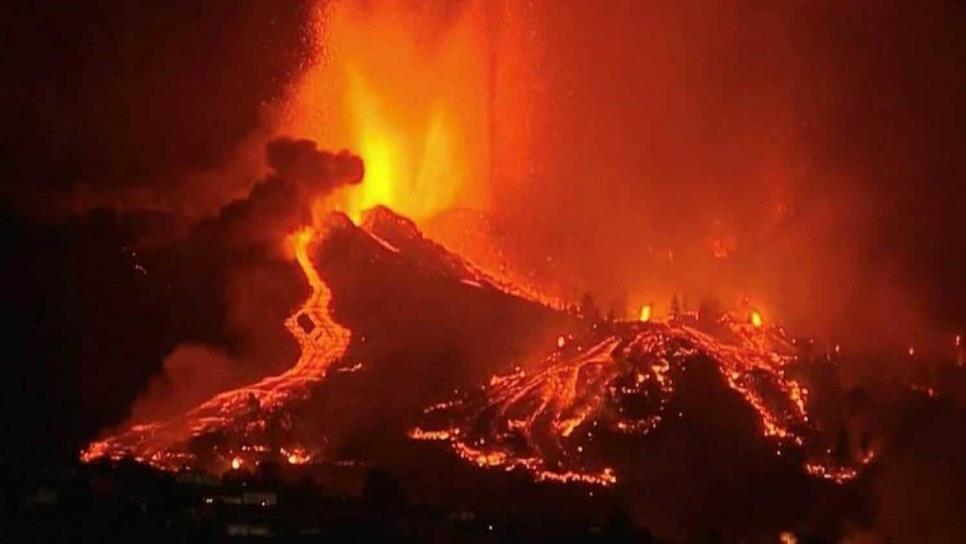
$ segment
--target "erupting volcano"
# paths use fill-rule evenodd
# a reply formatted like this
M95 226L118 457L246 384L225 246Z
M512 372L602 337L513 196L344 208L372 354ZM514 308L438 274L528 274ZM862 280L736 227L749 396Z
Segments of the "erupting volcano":
M667 542L744 541L874 542L915 541L924 526L943 528L922 542L962 541L966 482L960 428L966 420L963 196L954 192L963 177L958 89L962 63L947 9L838 4L516 0L319 0L106 6L43 11L8 50L33 52L52 69L20 61L1 102L14 104L7 152L10 182L0 192L3 239L15 241L3 264L11 305L2 428L8 448L0 451L0 502L43 519L76 496L47 492L70 478L91 478L80 487L153 527L172 527L167 512L240 530L232 518L255 487L271 488L286 507L259 498L254 519L291 507L271 530L325 534L332 512L352 503L351 522L389 533L427 524L426 511L477 540L534 533L553 520L597 542L645 525ZM101 485L109 474L147 474L159 487L188 485L205 504L196 510L143 505L142 495ZM37 470L12 496L3 478L23 464Z
M479 291L496 314L521 306L569 329L541 332L555 338L556 350L529 349L530 364L490 361L488 371L497 373L482 388L468 375L454 381L458 397L433 405L406 431L412 438L446 440L457 455L481 467L523 468L539 480L614 485L620 477L604 445L618 436L645 438L689 417L695 389L679 385L691 382L696 368L709 369L756 415L763 440L774 441L776 456L786 448L806 448L815 431L806 412L806 389L788 373L799 353L780 326L764 322L758 310L747 308L747 317L694 315L674 309L668 319L657 319L652 303L641 306L639 321L602 320L575 310L565 311L557 300L509 278L518 277L498 250L497 271L488 271L425 237L413 221L383 206L394 206L475 254L488 254L479 246L490 243L471 221L450 219L450 212L469 206L485 217L495 165L516 176L530 159L520 159L528 130L517 130L515 118L532 114L521 88L497 85L519 71L524 41L517 8L473 3L451 13L406 9L389 3L370 8L339 2L317 12L311 28L327 53L311 64L292 91L283 127L356 148L366 162L366 183L332 194L331 177L357 175L350 156L316 151L314 142L282 140L269 145L269 162L275 175L197 230L212 239L232 229L271 244L281 235L310 288L309 297L283 323L302 353L292 368L247 386L225 391L180 415L132 425L87 446L81 459L129 457L167 469L191 466L221 471L276 458L297 464L325 458L326 428L307 439L293 431L293 417L307 417L304 407L314 395L339 396L337 391L317 392L334 369L366 373L392 372L379 362L356 357L370 336L390 347L408 341L379 330L360 335L335 316L333 292L322 269L367 279L358 290L375 290L366 281L381 281L379 263L394 263L420 283L396 288L444 293L455 280L461 290ZM807 473L841 482L856 476L857 469L810 460L803 465ZM734 235L718 233L711 244L714 260L727 261L735 249ZM496 144L495 136L517 134L512 150ZM460 85L446 86L435 82L456 72ZM341 240L340 250L328 250L330 236ZM674 252L668 249L667 262L674 263ZM320 175L324 189L312 185ZM344 295L358 305L359 295ZM713 228L725 231L719 219Z
M728 313L718 316L675 315L663 323L644 316L640 321L601 321L545 308L578 325L556 340L557 349L533 364L522 364L494 375L487 384L426 409L420 425L407 433L416 440L447 440L456 454L479 467L523 468L540 481L577 482L610 486L618 482L618 471L611 467L608 451L617 436L642 438L688 416L689 406L701 395L689 373L696 367L711 370L756 413L762 439L774 441L776 456L786 447L803 448L814 433L805 408L806 390L787 373L798 352L781 327L765 323L756 309L742 319ZM360 229L338 213L328 218L322 227L303 227L288 238L295 260L311 288L311 296L284 323L301 348L301 357L291 370L251 385L222 393L179 417L135 426L90 445L81 455L86 462L105 456L117 459L126 456L163 468L202 467L220 471L278 458L295 465L322 458L323 444L300 441L290 429L297 410L334 368L354 372L378 361L349 364L346 356L354 334L332 316L332 292L312 260L334 254L326 245L343 245L335 253L366 255L361 266L378 268L380 259L401 260L429 275L431 289L453 282L465 288L537 306L506 281L495 278L425 237L412 222L382 207L366 212ZM823 459L808 461L802 469L813 475L841 482L854 478L870 456L853 466L829 466Z

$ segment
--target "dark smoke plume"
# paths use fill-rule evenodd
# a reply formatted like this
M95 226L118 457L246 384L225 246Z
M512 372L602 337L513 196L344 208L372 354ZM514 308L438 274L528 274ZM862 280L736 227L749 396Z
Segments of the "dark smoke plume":
M244 244L279 240L301 225L311 223L311 205L340 186L360 183L365 172L361 159L346 152L334 153L318 150L314 141L280 138L270 142L266 147L267 162L272 171L264 180L256 184L246 197L228 204L215 216L202 221L193 235L209 242L213 239L229 244Z

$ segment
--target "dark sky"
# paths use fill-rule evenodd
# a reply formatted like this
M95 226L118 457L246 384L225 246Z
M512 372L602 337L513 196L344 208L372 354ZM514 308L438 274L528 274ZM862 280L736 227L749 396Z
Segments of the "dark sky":
M255 336L232 332L226 292L231 289L228 263L246 260L280 275L279 289L259 308L284 316L303 294L298 271L287 262L270 261L258 246L239 258L207 247L193 253L188 244L153 255L138 254L133 247L147 227L171 237L181 223L160 213L91 211L65 216L58 199L84 185L108 194L137 187L166 188L186 184L193 172L217 167L229 159L240 142L259 126L264 105L280 97L307 54L302 26L310 4L293 2L169 2L149 4L101 1L59 5L18 2L4 4L0 21L6 45L0 54L3 75L0 150L4 164L0 210L0 234L5 254L0 271L9 294L3 307L2 364L6 388L0 400L2 419L0 462L15 460L38 462L75 459L80 446L102 429L122 421L135 398L161 368L163 358L182 342L194 340L216 346L231 355L250 352ZM280 357L293 356L284 330L265 329Z
M262 1L238 2L216 0L202 3L181 1L142 4L105 0L58 5L17 2L5 4L1 24L6 43L0 58L5 83L2 88L3 124L8 131L1 148L6 161L4 193L18 196L35 191L87 184L99 188L178 183L186 172L215 167L224 162L241 139L258 125L261 106L279 96L305 58L303 27L311 3Z

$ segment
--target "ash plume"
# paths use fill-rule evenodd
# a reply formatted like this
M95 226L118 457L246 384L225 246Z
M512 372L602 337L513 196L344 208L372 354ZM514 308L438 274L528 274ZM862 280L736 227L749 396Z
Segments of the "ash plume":
M311 205L341 186L360 183L364 174L364 167L361 159L345 151L334 153L318 150L314 141L302 139L278 138L266 144L267 163L271 171L267 177L254 185L246 197L232 202L221 209L216 216L203 220L194 231L193 237L234 245L279 240L299 226L311 222Z

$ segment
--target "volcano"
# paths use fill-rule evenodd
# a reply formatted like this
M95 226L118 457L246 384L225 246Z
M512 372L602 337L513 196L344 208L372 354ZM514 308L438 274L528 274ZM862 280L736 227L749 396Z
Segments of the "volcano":
M218 472L271 459L294 464L345 459L386 462L382 447L405 437L446 441L457 456L477 466L525 471L538 481L576 482L608 486L642 470L634 461L619 469L630 443L637 449L684 429L716 444L746 444L755 456L792 462L798 471L839 480L853 478L858 470L805 459L805 448L813 433L806 410L806 389L788 374L798 352L781 327L763 323L755 311L748 320L732 313L714 316L674 315L665 322L604 321L543 305L520 295L508 284L424 236L413 222L381 206L366 212L359 227L342 214L333 213L319 229L304 229L291 237L297 260L313 292L285 323L303 353L293 368L253 384L221 393L178 417L129 427L88 446L82 459L130 457L166 469L194 467Z
M796 520L814 490L825 493L859 477L875 452L837 453L826 447L832 440L808 417L808 391L797 379L800 351L781 326L765 321L750 307L729 312L676 313L661 321L644 311L638 321L604 319L578 308L562 309L541 304L422 234L414 222L382 206L366 212L358 226L342 213L332 213L314 227L301 229L288 238L311 292L284 323L302 353L294 365L284 372L220 394L177 416L119 428L83 450L82 460L131 458L167 471L198 470L219 474L269 463L323 473L330 483L352 494L361 467L377 467L395 473L417 500L488 510L509 495L523 497L512 508L542 517L577 511L600 517L620 504L654 527L671 534L695 527L757 527L766 519L777 530Z
M169 470L192 466L218 472L270 459L299 463L327 458L331 432L350 427L366 429L384 424L379 414L417 413L424 400L476 382L493 369L497 361L520 356L530 344L551 343L551 330L573 318L514 294L509 286L423 236L413 222L381 206L366 213L360 227L341 214L333 213L318 230L306 228L289 238L297 260L312 290L310 296L284 324L301 348L301 357L291 369L250 385L221 393L178 417L127 427L90 445L82 454L82 460L129 457ZM354 374L349 383L340 382L340 393L319 386L332 375ZM387 390L386 383L407 383L372 403L373 389ZM328 399L324 405L309 402L320 397ZM347 424L354 421L367 422L361 427Z

